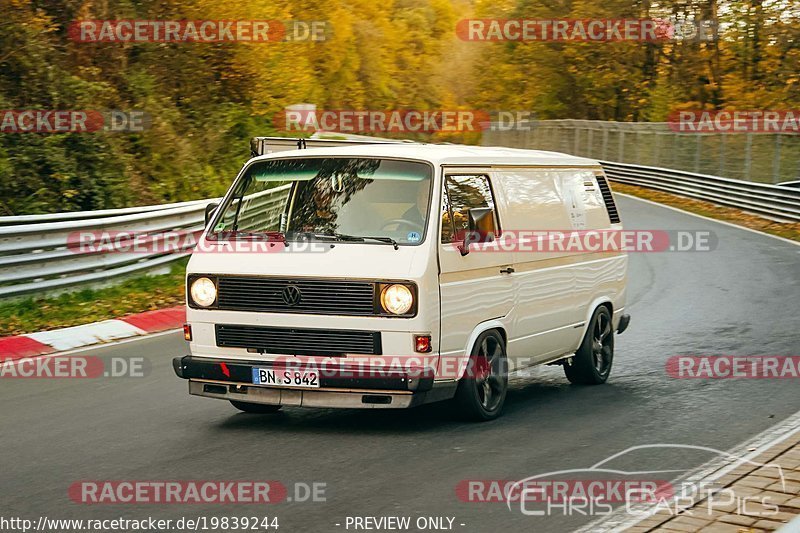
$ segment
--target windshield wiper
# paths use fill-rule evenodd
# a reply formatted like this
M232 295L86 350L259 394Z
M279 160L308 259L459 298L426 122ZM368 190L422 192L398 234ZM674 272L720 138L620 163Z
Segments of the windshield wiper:
M336 236L343 240L357 240L361 241L368 240L372 240L389 244L393 246L396 251L399 248L398 243L393 238L386 236L358 236L348 235L337 233Z
M322 233L306 231L302 231L300 232L289 232L293 237L306 238L333 240L339 240L335 234L327 233Z
M391 237L379 236L361 236L338 233L326 233L304 232L300 232L295 235L320 239L324 239L344 241L355 242L363 242L367 240L372 240L392 245L395 250L399 249L398 243Z

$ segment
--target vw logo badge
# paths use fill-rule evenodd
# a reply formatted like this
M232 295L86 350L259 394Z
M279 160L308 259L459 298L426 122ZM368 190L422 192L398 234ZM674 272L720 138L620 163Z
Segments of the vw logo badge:
M302 296L301 292L297 286L293 285L287 285L282 291L282 298L286 305L290 306L294 306L300 303Z

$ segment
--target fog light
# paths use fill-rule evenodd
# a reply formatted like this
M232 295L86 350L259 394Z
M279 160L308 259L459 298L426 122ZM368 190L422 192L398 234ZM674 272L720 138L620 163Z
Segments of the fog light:
M422 353L428 353L432 351L431 339L431 335L415 335L414 338L415 352Z
M186 341L191 341L192 339L192 332L191 325L187 324L183 324L183 329L184 337Z

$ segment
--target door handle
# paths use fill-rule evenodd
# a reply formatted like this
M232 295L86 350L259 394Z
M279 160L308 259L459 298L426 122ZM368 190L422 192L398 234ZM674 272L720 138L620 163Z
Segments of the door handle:
M512 267L508 267L500 270L500 273L509 274L516 272L514 271L516 270Z

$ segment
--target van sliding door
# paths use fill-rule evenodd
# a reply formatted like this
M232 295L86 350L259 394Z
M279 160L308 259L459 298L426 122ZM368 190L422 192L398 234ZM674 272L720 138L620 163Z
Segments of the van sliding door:
M492 175L496 184L508 202L507 228L513 228L516 244L514 254L514 292L515 300L508 351L509 357L518 361L520 365L542 362L563 354L576 346L580 338L584 310L587 303L579 301L579 292L576 288L577 277L576 264L581 260L572 253L555 250L537 243L535 234L553 235L574 229L586 218L583 210L572 207L573 187L569 175L572 170L539 168L523 169L499 170Z

